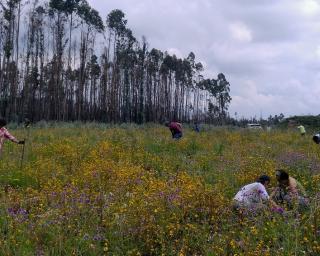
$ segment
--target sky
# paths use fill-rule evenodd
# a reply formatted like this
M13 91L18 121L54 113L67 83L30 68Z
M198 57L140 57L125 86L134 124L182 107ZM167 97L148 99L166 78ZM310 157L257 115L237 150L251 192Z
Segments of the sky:
M150 48L155 48L175 54L179 57L186 57L191 51L195 53L196 59L205 65L205 77L216 78L218 73L224 73L231 86L232 102L228 111L233 117L237 111L237 117L266 117L282 113L286 116L313 114L320 115L320 0L149 0L88 0L92 7L98 10L104 21L109 12L114 9L120 9L125 13L128 20L128 26L137 38L146 37Z

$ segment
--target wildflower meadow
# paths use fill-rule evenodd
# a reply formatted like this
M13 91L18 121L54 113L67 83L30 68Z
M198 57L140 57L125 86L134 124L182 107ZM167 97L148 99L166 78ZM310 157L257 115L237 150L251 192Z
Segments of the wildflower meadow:
M12 135L27 139L23 161L21 161L22 146L6 142L2 154L0 164L0 255L182 255L320 255L320 147L311 141L310 134L302 138L297 131L280 130L264 131L251 131L244 129L212 128L205 127L199 134L188 128L180 141L172 140L170 132L166 127L153 125L137 126L111 126L95 124L73 125L61 125L11 129ZM305 187L311 202L310 208L302 212L288 211L282 214L267 211L254 217L241 217L234 212L231 206L232 198L243 185L253 182L263 173L272 177L272 186L276 186L274 172L276 168L284 168Z

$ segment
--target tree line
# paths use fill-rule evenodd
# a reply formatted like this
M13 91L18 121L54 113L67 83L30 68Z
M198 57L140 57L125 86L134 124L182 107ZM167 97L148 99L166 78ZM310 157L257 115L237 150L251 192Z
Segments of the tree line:
M51 0L47 1L3 0L0 4L0 115L12 121L20 121L25 118L35 121L43 120L72 121L135 122L139 123L150 122L161 122L165 120L196 121L209 121L223 124L228 116L228 108L231 101L230 92L230 85L224 74L220 73L217 77L208 79L203 76L204 66L196 60L195 54L191 52L185 59L150 47L145 37L139 41L128 26L124 13L120 10L113 10L103 19L97 11L85 0Z

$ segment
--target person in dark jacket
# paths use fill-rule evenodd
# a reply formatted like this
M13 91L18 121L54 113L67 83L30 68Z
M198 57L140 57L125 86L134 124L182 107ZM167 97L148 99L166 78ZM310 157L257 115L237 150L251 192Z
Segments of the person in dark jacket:
M320 132L319 132L313 136L313 140L316 144L320 144Z

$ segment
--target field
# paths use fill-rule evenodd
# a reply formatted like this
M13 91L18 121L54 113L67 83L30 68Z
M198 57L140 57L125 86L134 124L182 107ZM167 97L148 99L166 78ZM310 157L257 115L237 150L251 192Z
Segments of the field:
M20 163L22 146L6 142L0 164L0 255L193 255L320 255L320 211L319 207L320 171L320 148L312 142L310 136L303 138L297 133L292 131L253 132L244 130L209 129L198 134L187 129L182 141L173 141L168 130L164 127L148 125L143 127L134 126L112 127L92 124L80 126L64 125L60 127L31 127L22 169ZM241 218L235 214L230 206L233 197L240 187L255 180L261 173L273 176L272 185L275 187L274 170L281 167L286 169L304 185L311 199L311 208L303 212L289 212L284 215L270 212L251 218ZM14 129L10 131L19 138L27 136L28 130Z

